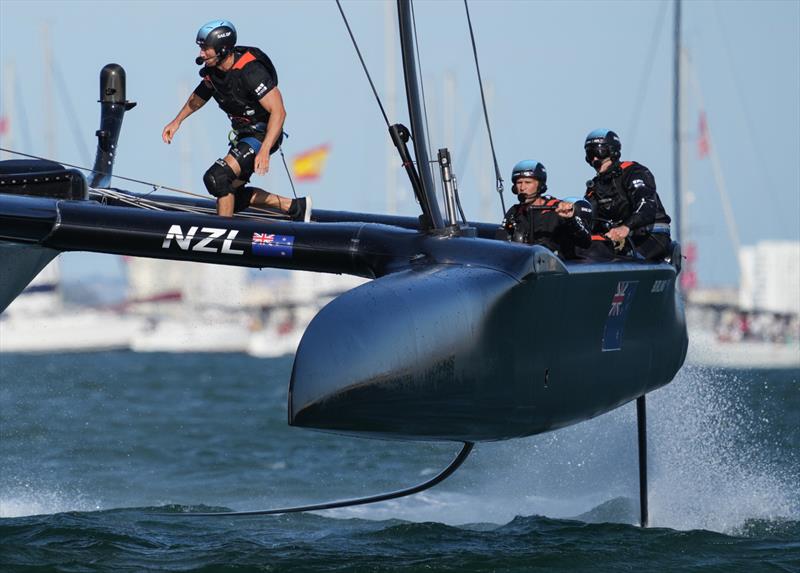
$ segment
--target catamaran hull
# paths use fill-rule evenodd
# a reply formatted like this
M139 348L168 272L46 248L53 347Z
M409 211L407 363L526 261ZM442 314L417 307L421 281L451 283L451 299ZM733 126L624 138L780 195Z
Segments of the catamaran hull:
M688 342L681 303L675 292L675 271L670 265L591 265L571 265L567 273L532 274L520 281L498 270L457 265L438 265L405 271L375 280L335 299L310 323L297 352L290 386L289 423L296 426L385 438L470 441L500 440L553 430L603 413L670 382L684 361Z
M676 267L669 263L649 264L642 262L564 263L545 248L485 239L487 229L476 225L476 236L427 233L409 228L404 222L354 214L315 212L314 223L299 223L263 218L223 218L195 212L131 208L140 199L132 195L95 200L0 194L0 238L11 245L0 258L10 269L0 284L0 307L4 307L57 252L78 250L252 267L270 267L351 274L375 280L335 299L312 321L298 348L290 386L289 423L329 431L398 439L478 441L519 437L556 429L600 414L670 382L683 362L688 344L682 306L675 292Z

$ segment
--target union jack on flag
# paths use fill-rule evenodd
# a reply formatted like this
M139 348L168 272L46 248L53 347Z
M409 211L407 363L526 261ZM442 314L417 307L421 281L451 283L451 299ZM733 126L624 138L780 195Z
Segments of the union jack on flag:
M283 257L292 258L293 250L294 236L290 236L262 233L253 233L252 242L252 254L262 256Z
M639 281L619 281L617 285L611 300L611 304L604 327L601 348L604 351L616 351L622 349L625 320L629 311Z
M263 244L272 243L275 238L275 234L255 233L254 232L252 242L254 244Z
M616 292L612 299L611 307L607 316L616 316L620 315L623 304L625 300L626 292L627 288L630 283L622 281L618 283Z

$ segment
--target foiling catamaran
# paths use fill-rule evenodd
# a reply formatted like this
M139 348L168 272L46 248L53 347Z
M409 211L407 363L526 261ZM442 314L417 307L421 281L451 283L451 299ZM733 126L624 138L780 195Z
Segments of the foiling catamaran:
M468 223L460 212L448 149L438 151L445 198L445 216L440 212L429 162L418 87L411 0L398 0L399 24L411 128L386 122L422 211L420 218L315 210L312 223L292 222L272 213L249 209L232 218L216 217L213 201L154 194L138 194L111 187L113 165L124 113L136 104L126 101L124 69L112 63L101 71L101 119L95 164L89 183L81 172L47 160L0 161L0 310L4 309L54 257L65 251L86 251L260 268L269 267L355 275L373 280L334 299L310 323L296 353L289 386L288 422L294 426L374 438L463 442L462 449L450 465L432 479L411 488L370 497L289 508L219 514L251 515L313 510L374 502L416 493L446 479L466 459L475 442L525 437L579 423L637 399L641 521L647 523L645 394L670 382L683 364L688 343L683 306L675 284L681 261L677 243L669 260L563 261L546 248L495 240L496 224ZM407 143L413 139L414 162Z

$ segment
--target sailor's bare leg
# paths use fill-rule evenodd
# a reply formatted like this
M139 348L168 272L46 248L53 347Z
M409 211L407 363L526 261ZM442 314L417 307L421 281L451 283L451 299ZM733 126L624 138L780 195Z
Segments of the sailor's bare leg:
M234 212L235 196L232 192L226 195L217 199L217 215L225 217L232 217Z
M250 201L250 205L255 207L264 206L278 209L286 214L290 209L292 200L289 198L270 193L258 188L254 188L254 192ZM218 200L217 207L218 214L224 216L232 216L234 212L235 198L233 194L231 194ZM241 168L236 159L229 154L224 157L224 160L237 176L241 173ZM233 184L234 190L246 182L236 180ZM225 214L221 210L221 204L223 199L228 199L225 203Z
M253 188L254 191L250 201L250 205L255 207L262 206L278 209L284 213L289 211L292 200L289 198L285 197L265 191L259 188Z
M217 213L219 216L232 217L234 213L235 201L235 193L230 193L217 199ZM237 176L241 173L241 169L238 163L234 157L229 154L223 158L225 162ZM237 179L232 185L233 190L237 187L236 183L242 184Z

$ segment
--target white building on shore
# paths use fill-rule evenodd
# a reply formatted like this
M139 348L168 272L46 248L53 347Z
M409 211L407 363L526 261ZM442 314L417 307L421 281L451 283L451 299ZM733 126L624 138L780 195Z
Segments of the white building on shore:
M764 311L785 314L800 314L800 241L762 241L754 245L741 248L739 256L741 268L741 282L739 292L739 305L742 310Z

